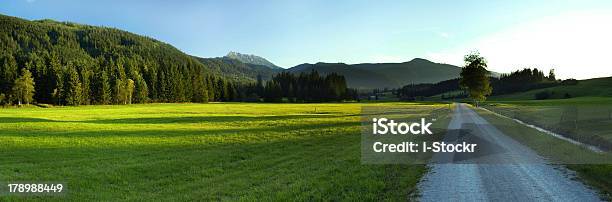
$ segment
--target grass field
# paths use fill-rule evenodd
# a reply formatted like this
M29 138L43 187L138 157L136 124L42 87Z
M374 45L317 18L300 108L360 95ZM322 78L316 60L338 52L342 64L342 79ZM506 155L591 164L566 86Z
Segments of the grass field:
M65 182L67 193L62 196L47 197L39 196L14 196L0 195L0 200L34 199L83 201L88 200L139 200L143 201L162 200L336 200L405 200L415 188L415 184L426 170L425 165L363 165L360 161L360 104L268 104L214 103L210 104L156 104L121 106L92 106L49 108L0 108L0 182L32 182ZM413 107L417 112L414 116L426 115L433 110L447 107L447 105L386 103L368 105Z

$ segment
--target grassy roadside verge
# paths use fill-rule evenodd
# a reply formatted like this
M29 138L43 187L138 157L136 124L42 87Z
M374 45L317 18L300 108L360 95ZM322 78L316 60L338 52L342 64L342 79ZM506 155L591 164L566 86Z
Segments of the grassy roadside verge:
M515 118L527 123L541 127L577 141L596 146L601 149L606 150L612 150L612 99L608 98L587 97L570 99L556 100L518 101L506 101L502 102L496 101L481 106L505 116Z
M478 114L507 135L529 147L541 155L547 158L553 162L578 162L575 164L565 164L566 167L576 172L577 176L585 183L598 189L605 199L609 200L612 192L612 165L608 164L580 164L580 161L588 162L607 161L602 159L610 159L609 153L599 155L587 149L559 139L543 133L523 125L517 123L511 119L500 117L488 111L481 109L475 109Z

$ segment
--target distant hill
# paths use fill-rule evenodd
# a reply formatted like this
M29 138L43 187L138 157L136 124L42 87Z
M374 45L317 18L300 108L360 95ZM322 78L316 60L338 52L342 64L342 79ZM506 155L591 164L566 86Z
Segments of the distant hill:
M236 52L230 52L224 57L227 58L234 59L247 64L258 65L264 66L268 67L272 69L284 69L280 67L279 67L262 57L254 55L248 54L244 54Z
M446 64L435 63L424 59L417 58L410 61L402 63L369 63L349 65L342 63L330 63L300 64L287 70L294 73L307 72L314 70L324 74L334 72L345 76L347 80L349 87L354 88L368 89L379 88L398 88L408 84L431 83L435 83L451 79L458 78L461 68L457 66Z
M386 76L375 71L366 70L352 67L352 65L348 65L343 63L317 63L315 64L304 64L298 65L287 70L292 73L297 74L304 72L308 73L315 69L318 73L327 74L334 72L344 76L347 80L347 84L350 88L367 89L390 87L398 86L398 84L394 82Z
M268 80L275 74L284 71L297 74L314 70L322 74L337 73L346 77L349 87L361 89L388 88L397 88L408 84L435 83L446 80L458 78L461 68L456 66L431 62L427 60L418 58L405 63L369 63L349 65L342 63L329 63L301 64L288 69L268 66L272 63L261 57L253 55L242 54L234 52L230 52L227 56L216 58L204 58L194 57L213 72L218 73L233 80L244 82L251 82L256 81L257 76L261 75L264 80ZM267 65L262 65L265 63L270 63Z
M258 75L262 75L262 79L267 80L271 79L272 75L273 75L284 70L281 68L273 68L266 66L262 65L245 63L239 60L228 57L207 58L203 58L192 56L203 64L207 68L211 71L219 74L223 76L232 80L244 83L252 82L256 81Z
M264 80L268 80L275 74L285 71L296 74L304 72L307 73L314 70L322 74L337 73L346 77L349 88L365 89L386 88L399 88L405 85L411 84L432 83L458 78L462 67L446 64L436 63L423 59L417 58L407 62L401 63L369 63L355 64L351 65L342 63L331 63L301 64L288 69L284 69L274 65L266 59L258 56L231 52L224 57L212 58L206 58L194 57L210 70L233 80L241 82L255 82L259 74ZM493 77L498 77L500 73L492 72Z
M436 63L424 59L416 58L408 62L400 63L365 64L359 64L354 67L366 70L379 72L401 86L413 83L435 83L449 79L458 78L462 68L453 65Z
M350 65L342 63L331 63L301 64L288 69L277 68L264 65L263 66L261 60L273 64L262 57L231 52L227 56L216 58L204 58L194 57L210 70L233 80L243 82L251 82L256 81L258 75L261 75L264 80L268 80L275 74L284 71L297 74L303 72L307 73L313 70L323 74L337 73L346 77L349 88L367 89L382 88L398 88L408 84L435 83L451 79L458 78L462 68L452 65L436 63L423 59L417 58L407 62L401 63L367 63ZM261 61L251 63L243 61Z

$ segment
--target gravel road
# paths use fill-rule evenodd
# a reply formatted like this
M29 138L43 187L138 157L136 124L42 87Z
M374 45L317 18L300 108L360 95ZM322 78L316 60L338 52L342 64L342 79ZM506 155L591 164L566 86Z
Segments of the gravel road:
M571 179L572 175L565 168L547 164L543 158L537 155L534 151L509 137L485 120L464 104L458 104L448 128L449 130L445 136L445 142L464 141L479 143L480 151L472 154L466 154L438 153L433 160L437 162L430 164L430 170L419 184L420 196L420 201L601 201L596 192L588 188L580 182Z

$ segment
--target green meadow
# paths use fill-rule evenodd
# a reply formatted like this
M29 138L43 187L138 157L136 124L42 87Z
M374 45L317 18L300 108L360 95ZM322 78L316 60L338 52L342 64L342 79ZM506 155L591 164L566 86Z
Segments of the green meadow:
M28 199L81 201L87 200L273 200L404 200L415 192L415 185L426 170L425 165L365 165L360 162L360 112L362 104L355 103L321 104L271 104L212 103L208 104L160 104L40 108L34 107L0 109L0 180L5 186L7 182L50 182L65 183L66 194L56 196L19 196L0 194L2 200L15 200ZM373 103L368 106L403 106L413 108L415 117L428 116L432 110L448 110L448 104Z

